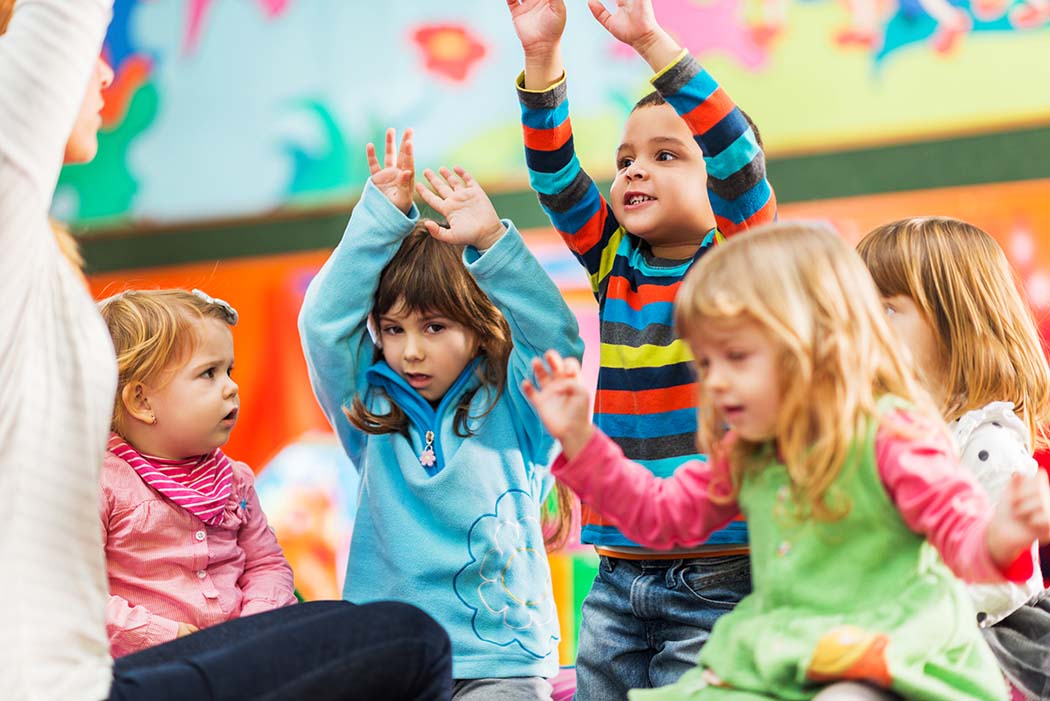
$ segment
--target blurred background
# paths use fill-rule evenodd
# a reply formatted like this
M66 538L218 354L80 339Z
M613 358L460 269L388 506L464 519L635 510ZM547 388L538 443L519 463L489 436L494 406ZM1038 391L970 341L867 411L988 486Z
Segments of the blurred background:
M107 95L98 159L63 170L53 214L72 224L82 244L96 297L138 287L198 287L233 304L242 315L234 334L243 413L226 451L256 469L261 499L296 572L297 586L307 599L338 597L353 520L357 478L312 398L295 321L306 286L338 239L367 175L363 146L381 142L386 126L415 128L417 167L462 164L488 189L501 215L514 220L579 317L587 347L586 370L593 382L597 352L597 311L584 274L552 231L527 184L514 82L523 62L503 0L348 2L344 0L118 0L104 50L117 75ZM877 224L905 216L936 214L965 218L995 235L1011 259L1045 330L1050 288L1050 0L653 0L659 20L693 53L761 127L782 218L828 219L852 243ZM564 49L576 146L585 168L602 184L611 179L620 128L633 103L648 90L649 69L629 49L617 45L592 19L583 0L567 0L569 16ZM593 578L593 553L571 548L551 559L563 630L562 661L574 659L577 609Z

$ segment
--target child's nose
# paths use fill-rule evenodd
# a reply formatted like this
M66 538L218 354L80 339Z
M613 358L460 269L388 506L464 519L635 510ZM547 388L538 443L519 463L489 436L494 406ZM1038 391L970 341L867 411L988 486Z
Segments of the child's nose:
M422 342L412 334L407 334L404 347L403 354L406 359L416 360L422 358L423 352Z
M236 396L239 392L239 387L236 381L231 377L227 376L227 381L225 391L225 396L230 397Z
M639 161L635 160L630 163L625 172L626 177L629 179L638 179L644 177L646 170L640 165Z

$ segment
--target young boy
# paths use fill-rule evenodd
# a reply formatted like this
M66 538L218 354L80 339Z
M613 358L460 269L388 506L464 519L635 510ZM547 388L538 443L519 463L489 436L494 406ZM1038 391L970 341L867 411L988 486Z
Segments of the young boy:
M619 0L612 14L597 0L589 0L590 11L612 36L632 46L657 74L651 81L657 92L642 99L628 117L617 153L617 173L607 202L580 167L573 149L560 44L565 21L564 0L507 0L525 56L525 72L518 80L529 178L554 226L589 273L601 320L601 359L594 419L628 456L664 477L696 455L696 384L687 347L674 336L673 298L686 271L717 239L775 219L775 198L765 175L764 155L748 120L714 81L656 22L650 0ZM601 557L599 573L584 603L577 661L577 700L625 699L627 689L669 685L692 666L715 621L750 591L746 525L733 523L695 551L667 553L643 550L584 507L583 541L594 544Z

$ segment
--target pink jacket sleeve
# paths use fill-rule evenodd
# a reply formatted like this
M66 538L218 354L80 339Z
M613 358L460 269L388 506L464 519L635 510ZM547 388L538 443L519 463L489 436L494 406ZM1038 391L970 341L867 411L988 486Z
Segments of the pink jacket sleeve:
M655 549L687 548L702 544L711 533L726 524L739 514L736 503L718 504L711 500L709 488L715 471L708 462L692 461L683 464L672 477L664 479L655 476L642 466L627 459L612 440L596 429L592 438L572 462L560 455L552 466L553 474L577 493L584 502L601 513L638 544Z
M243 592L241 616L259 613L296 603L292 570L283 553L272 530L269 526L254 487L254 477L249 468L241 463L235 463L235 468L246 483L244 494L246 516L238 534L238 544L246 556L244 571L237 583Z
M877 435L875 451L880 477L889 495L909 528L925 536L941 555L944 561L957 576L969 582L1025 581L1032 573L1032 562L1026 551L1018 552L1019 559L1005 570L1000 570L992 559L987 546L987 531L992 512L990 503L984 491L960 465L948 435L920 416L906 411L895 411L884 419Z
M124 597L109 595L106 612L106 630L112 657L118 657L176 639L180 622L154 614L143 606L132 606ZM110 491L107 479L109 473L103 470L99 495L99 510L103 544L104 549L108 541L110 505Z

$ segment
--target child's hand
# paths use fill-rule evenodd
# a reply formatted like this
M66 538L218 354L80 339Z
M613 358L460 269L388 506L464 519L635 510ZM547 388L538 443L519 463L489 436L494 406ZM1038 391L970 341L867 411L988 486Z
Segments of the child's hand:
M616 12L610 13L604 6L602 0L588 0L588 6L595 19L615 38L635 49L655 72L661 70L673 61L681 52L681 46L660 26L655 17L651 0L616 0Z
M414 176L414 159L412 147L412 129L405 130L395 164L394 160L395 144L395 130L390 128L386 131L384 162L382 169L378 161L374 144L368 143L366 147L366 155L372 182L393 204L406 214L411 210L412 204Z
M178 626L177 637L178 638L184 637L193 633L198 632L199 628L189 623L184 622L180 622Z
M429 169L424 170L424 176L433 188L433 192L418 182L416 188L422 198L427 204L446 218L449 228L442 228L436 222L429 220L423 222L431 236L442 241L458 245L470 245L480 250L491 248L506 230L486 193L463 168L455 166L455 174L444 167L439 169L440 177Z
M580 364L575 358L563 359L555 350L548 350L545 356L549 371L540 358L533 359L533 369L536 379L535 385L527 379L522 384L522 389L526 397L533 406L549 433L562 444L562 450L568 459L574 459L590 439L594 429L589 417L590 395L580 378Z
M508 8L519 40L526 55L551 52L561 40L566 20L566 11L564 0L507 0Z
M1028 477L1013 473L1010 481L996 506L992 520L988 528L988 544L993 560L1002 568L1009 566L1020 554L1028 550L1035 539L1044 544L1050 541L1050 486L1042 472Z

